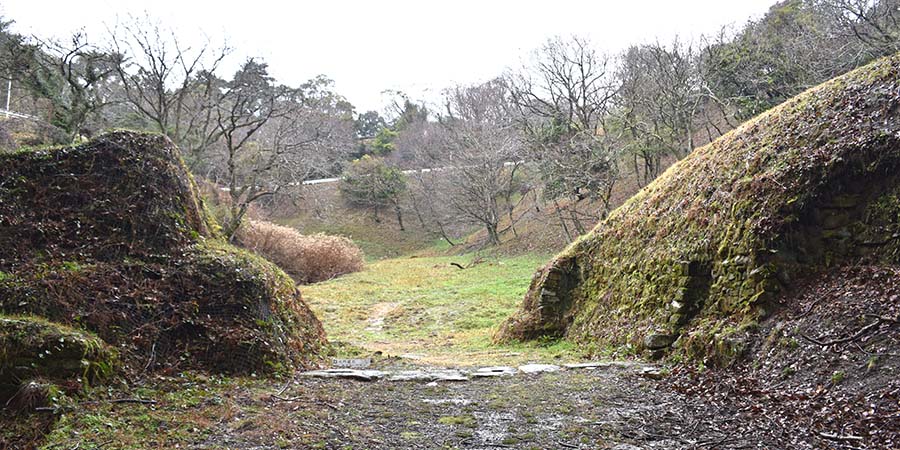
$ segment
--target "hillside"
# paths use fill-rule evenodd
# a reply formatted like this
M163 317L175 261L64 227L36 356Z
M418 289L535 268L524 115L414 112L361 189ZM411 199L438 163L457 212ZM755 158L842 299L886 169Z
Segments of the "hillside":
M754 119L683 159L611 214L609 218L563 252L536 275L520 311L510 319L498 335L498 339L528 339L546 335L567 337L592 346L628 346L635 351L674 348L698 357L710 356L725 363L741 351L741 324L748 325L773 313L779 295L792 288L797 278L864 258L877 263L898 262L898 167L900 163L900 97L900 54L874 63L819 86Z

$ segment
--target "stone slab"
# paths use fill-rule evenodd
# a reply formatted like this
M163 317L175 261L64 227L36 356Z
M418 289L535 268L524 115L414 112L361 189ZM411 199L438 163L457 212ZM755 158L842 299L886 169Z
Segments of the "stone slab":
M518 367L518 370L524 373L528 374L548 372L554 372L558 371L562 368L558 365L546 364L526 364Z
M325 370L319 370L304 372L300 374L302 376L320 378L343 378L354 379L364 381L373 381L381 378L385 376L384 372L373 370L339 369L327 369Z
M456 382L463 381L468 381L468 377L460 371L452 370L440 370L436 371L403 371L392 374L386 379L389 381L423 381L427 382L440 381Z
M516 368L507 366L496 366L494 367L486 367L477 369L475 372L471 373L471 376L476 378L493 377L510 376L514 375L519 372Z

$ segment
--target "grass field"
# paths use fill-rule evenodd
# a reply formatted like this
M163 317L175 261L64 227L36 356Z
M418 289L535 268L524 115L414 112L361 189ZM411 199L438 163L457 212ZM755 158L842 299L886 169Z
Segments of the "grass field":
M344 343L368 353L377 352L392 356L406 355L428 364L458 366L574 359L570 344L562 342L549 342L507 346L493 346L491 338L497 326L513 312L520 303L535 270L549 258L545 255L535 255L477 260L475 255L450 257L407 257L371 262L364 271L326 282L302 287L304 297L324 324L330 340L340 349ZM460 269L450 264L456 263L468 268Z

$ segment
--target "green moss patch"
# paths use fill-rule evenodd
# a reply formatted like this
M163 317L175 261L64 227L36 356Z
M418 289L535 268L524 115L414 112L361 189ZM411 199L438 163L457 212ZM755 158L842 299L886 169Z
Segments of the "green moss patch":
M894 55L819 86L754 119L683 159L611 214L609 218L563 252L535 276L522 308L500 329L497 340L528 339L546 335L566 335L584 344L628 346L639 351L647 338L657 333L683 336L674 345L680 348L722 348L724 353L739 352L730 329L770 313L775 298L803 274L859 258L898 262L898 178L900 163L900 55ZM699 336L700 330L711 330L712 336Z
M117 353L95 335L33 317L10 317L0 315L0 399L4 400L17 391L22 384L35 379L49 380L57 382L85 384L106 379L112 374L117 364Z

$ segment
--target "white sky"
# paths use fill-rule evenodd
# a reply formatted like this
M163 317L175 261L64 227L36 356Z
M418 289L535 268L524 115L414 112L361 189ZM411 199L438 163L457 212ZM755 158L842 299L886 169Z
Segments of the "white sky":
M235 1L111 0L3 0L0 13L16 22L16 31L46 37L61 36L83 27L95 41L104 36L105 24L113 25L118 17L147 12L188 37L204 34L216 41L226 40L236 50L230 59L229 72L247 56L259 56L269 63L270 71L280 82L295 86L321 73L336 81L336 89L360 110L382 109L385 100L380 92L388 88L406 91L414 98L434 99L442 89L454 83L473 83L491 79L507 68L519 66L529 52L554 35L578 35L588 37L599 49L614 53L636 43L714 33L724 25L741 23L763 14L776 0L446 0L442 1L410 0L355 1L345 0L290 1L252 0Z

